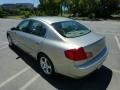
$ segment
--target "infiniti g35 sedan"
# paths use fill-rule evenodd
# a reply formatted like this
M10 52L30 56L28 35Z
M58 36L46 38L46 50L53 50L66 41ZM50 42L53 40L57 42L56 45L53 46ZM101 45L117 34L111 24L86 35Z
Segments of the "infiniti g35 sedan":
M58 73L71 77L76 78L80 78L85 76L100 68L105 60L108 54L108 51L105 42L105 37L89 30L87 27L74 20L62 17L32 17L34 18L29 18L22 21L15 27L14 27L7 31L7 37L9 42L9 46L14 46L14 45L20 48L27 53L35 58L38 62L41 69L44 74L50 76L54 74L55 72Z

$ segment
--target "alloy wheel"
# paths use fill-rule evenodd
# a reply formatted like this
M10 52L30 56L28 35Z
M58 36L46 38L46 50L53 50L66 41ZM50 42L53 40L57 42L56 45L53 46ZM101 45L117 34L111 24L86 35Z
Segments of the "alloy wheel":
M46 75L51 75L53 71L52 66L52 65L48 59L49 58L43 57L41 57L40 60L40 65L43 71Z

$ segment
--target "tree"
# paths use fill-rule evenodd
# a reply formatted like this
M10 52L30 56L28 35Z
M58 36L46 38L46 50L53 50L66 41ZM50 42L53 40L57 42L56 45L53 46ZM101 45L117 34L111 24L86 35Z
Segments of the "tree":
M45 15L43 14L48 15L52 15L50 16L58 15L60 11L60 0L38 0L40 1L40 5L38 7L39 11L40 9L41 14L42 14Z
M7 16L7 12L3 10L4 9L0 7L0 18L3 18Z
M38 0L40 1L40 5L39 5L38 9L41 15L58 15L60 12L62 17L63 8L67 7L68 12L72 14L72 16L88 16L92 17L90 16L103 17L108 17L113 13L115 12L117 7L119 3L119 0Z
M4 17L3 16L3 11L1 7L0 9L0 18Z

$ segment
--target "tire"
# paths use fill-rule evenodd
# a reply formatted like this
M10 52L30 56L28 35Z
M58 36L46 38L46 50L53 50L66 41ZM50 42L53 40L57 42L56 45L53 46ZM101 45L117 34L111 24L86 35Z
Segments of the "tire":
M40 55L38 59L38 63L43 73L48 76L53 76L54 72L54 67L51 61L47 56L42 54L43 55Z
M7 37L9 44L10 47L14 46L13 45L12 39L9 34Z

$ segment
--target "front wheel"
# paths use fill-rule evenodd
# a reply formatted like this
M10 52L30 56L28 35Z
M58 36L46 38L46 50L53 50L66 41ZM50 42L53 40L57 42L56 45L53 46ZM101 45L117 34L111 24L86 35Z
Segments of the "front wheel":
M45 75L46 75L50 76L54 74L54 68L52 63L48 57L44 55L41 55L39 58L39 64L41 68Z

